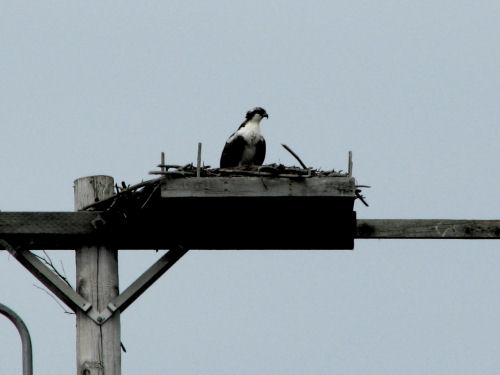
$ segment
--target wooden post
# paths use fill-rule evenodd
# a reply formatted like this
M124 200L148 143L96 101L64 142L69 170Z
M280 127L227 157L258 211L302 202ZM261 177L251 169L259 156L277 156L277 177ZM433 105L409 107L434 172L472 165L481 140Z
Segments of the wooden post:
M99 325L92 320L83 311L77 311L76 316L77 333L76 337L77 367L77 375L121 375L120 314L117 310L114 315L103 324ZM103 311L111 299L119 294L117 249L109 249L103 244L91 243L76 250L76 278L77 292L92 303L92 308L96 312ZM74 181L75 211L87 205L112 195L114 182L112 177L106 176L92 176L78 179Z
M200 176L201 170L201 156L202 144L200 141L198 144L197 161L197 169L196 175L199 179Z

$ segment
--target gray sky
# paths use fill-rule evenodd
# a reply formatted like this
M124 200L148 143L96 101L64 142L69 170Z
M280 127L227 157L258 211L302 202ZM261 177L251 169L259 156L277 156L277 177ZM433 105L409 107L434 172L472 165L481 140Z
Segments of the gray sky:
M268 147L267 163L297 164L279 143L287 143L310 167L346 170L348 150L353 150L356 182L373 186L364 192L371 206L355 205L360 218L400 218L499 219L499 167L500 5L497 1L453 1L341 1L209 2L178 1L35 2L3 1L0 16L0 92L1 166L0 207L2 211L73 211L73 180L86 175L107 174L131 184L150 178L163 150L171 163L195 162L197 142L203 142L203 163L216 167L225 139L237 128L248 108L264 106L271 117L262 124ZM122 355L123 374L439 374L498 374L500 370L500 305L499 242L493 241L394 241L358 240L354 251L190 252L122 315L122 340L128 351ZM31 331L34 348L34 367L37 374L59 374L75 372L75 322L48 295L33 285L41 285L4 251L0 255L0 301L21 314ZM0 374L21 373L20 345L17 332L6 319L0 319ZM120 252L120 280L122 289L161 255L152 251ZM51 252L53 258L74 281L74 256L69 252ZM241 236L270 230L257 225Z

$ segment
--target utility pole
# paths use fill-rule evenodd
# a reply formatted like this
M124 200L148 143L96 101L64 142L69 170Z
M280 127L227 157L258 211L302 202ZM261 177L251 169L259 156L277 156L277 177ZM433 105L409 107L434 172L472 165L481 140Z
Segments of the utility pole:
M76 337L77 375L121 375L120 319L120 312L118 311L108 320L99 325L81 310L76 310L76 317L77 333ZM92 308L97 314L105 308L109 302L119 294L118 265L118 253L117 249L107 247L102 243L90 243L76 249L76 291L92 304ZM113 178L108 176L94 176L77 179L74 183L75 211L87 205L109 197L113 194Z

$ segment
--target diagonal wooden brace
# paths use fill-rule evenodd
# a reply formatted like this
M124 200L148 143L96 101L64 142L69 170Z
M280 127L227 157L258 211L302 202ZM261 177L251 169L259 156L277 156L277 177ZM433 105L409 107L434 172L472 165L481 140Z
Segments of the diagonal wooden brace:
M96 319L99 324L103 324L107 320L117 311L122 312L131 304L170 268L185 254L189 251L180 246L175 248L170 250L151 266L117 297L110 301L106 309L100 312Z
M103 311L98 311L84 298L62 280L32 253L28 250L18 249L13 246L4 240L0 239L0 246L4 247L17 260L45 286L75 312L79 309L86 313L86 315L96 323L100 325L104 323L117 311L123 312L129 306L184 255L188 250L180 246L170 250L150 267L135 281L118 296L111 301Z
M81 310L88 313L93 305L85 299L72 288L64 282L32 253L28 250L18 249L13 246L4 240L0 239L0 245L4 248L45 286L60 299L70 308L74 311Z

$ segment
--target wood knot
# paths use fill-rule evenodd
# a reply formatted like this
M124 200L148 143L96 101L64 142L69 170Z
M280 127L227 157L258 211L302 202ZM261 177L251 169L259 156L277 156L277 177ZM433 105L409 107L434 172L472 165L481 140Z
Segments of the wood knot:
M83 375L88 375L101 374L104 368L101 362L91 362L87 361L82 364L80 374Z

